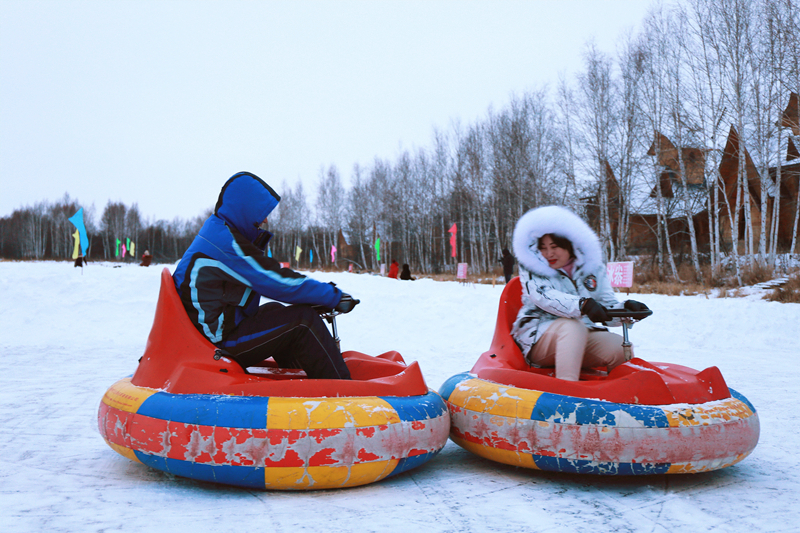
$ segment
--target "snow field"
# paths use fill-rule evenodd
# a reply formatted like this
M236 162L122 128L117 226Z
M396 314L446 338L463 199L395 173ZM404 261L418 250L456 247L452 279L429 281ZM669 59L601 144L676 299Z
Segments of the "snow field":
M257 528L264 531L386 531L400 528L434 532L493 531L795 531L800 517L795 501L800 487L797 423L800 305L759 301L757 293L747 298L718 299L693 296L629 295L651 307L656 313L630 330L637 356L653 362L666 361L699 368L718 365L729 386L744 394L757 408L761 422L761 439L752 455L733 467L710 473L684 476L615 477L574 476L521 469L480 459L450 442L438 456L418 469L378 483L352 489L295 493L251 491L177 478L122 458L104 443L96 427L97 408L104 391L118 379L133 372L145 345L155 310L161 267L91 263L82 272L66 262L0 262L0 345L6 368L0 375L0 446L4 451L0 466L0 529L4 531L239 531ZM451 375L468 369L491 342L501 287L428 281L403 282L369 275L310 273L316 279L333 282L363 302L350 314L336 319L343 346L374 355L397 349L408 362L419 361L429 387L436 389Z

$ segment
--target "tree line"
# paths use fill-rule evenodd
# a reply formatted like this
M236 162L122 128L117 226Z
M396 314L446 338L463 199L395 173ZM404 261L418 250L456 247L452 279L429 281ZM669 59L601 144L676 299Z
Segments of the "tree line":
M43 201L14 210L10 216L0 218L0 257L8 259L71 259L74 247L73 234L76 228L67 220L80 209L84 208L84 223L89 238L87 260L108 260L133 261L137 259L130 253L123 255L116 244L118 240L124 243L134 242L137 257L146 250L150 251L156 261L174 262L181 256L201 227L205 217L197 217L187 222L177 217L172 221L159 220L149 221L143 218L136 203L128 206L122 202L108 202L98 220L94 205L86 206L67 195L54 202Z
M508 104L469 125L456 122L446 130L436 128L429 146L400 152L393 160L376 158L369 166L353 166L347 191L335 166L320 172L315 204L309 207L301 184L282 187L290 201L280 204L275 222L283 238L277 243L278 254L291 257L297 246L326 248L341 227L362 262L372 269L376 263L375 238L391 243L383 254L386 261L396 259L424 273L451 270L460 261L482 272L493 269L504 247L509 247L515 222L526 210L547 204L567 205L588 219L600 234L607 260L625 259L633 249L633 221L647 225L653 255L663 276L678 279L675 242L686 243L686 258L699 278L702 263L711 264L712 276L730 268L739 276L740 255L746 264L774 263L777 253L796 252L800 205L797 164L786 164L786 154L800 145L800 116L781 117L792 95L800 94L800 18L797 0L689 0L667 6L658 4L644 19L640 31L622 37L616 55L609 55L590 42L585 46L582 70L571 80L563 76L553 88L540 88L512 96ZM457 224L458 257L450 258L447 230ZM720 175L720 166L733 156L737 165L733 182ZM778 241L778 224L785 219L792 225L790 242ZM727 146L732 132L740 142L734 153ZM793 208L793 213L780 213L781 206Z
M510 96L508 103L468 125L455 120L446 128L435 128L429 145L403 150L392 159L379 159L352 167L346 187L336 166L321 169L313 199L309 199L301 182L281 184L282 200L269 222L276 236L269 245L272 256L295 266L332 266L331 246L337 246L337 268L346 260L368 270L395 259L421 273L452 272L458 262L468 262L472 271L492 271L511 238L516 220L529 209L548 204L566 205L585 217L598 231L607 260L619 260L639 252L633 244L636 220L646 222L654 260L665 277L679 278L676 263L685 257L674 250L679 238L688 248L685 259L700 277L701 263L711 264L713 276L728 268L739 274L740 264L773 263L778 253L797 253L797 230L800 207L797 186L788 202L778 201L798 172L784 162L791 143L800 148L800 132L780 120L791 94L800 94L800 11L797 0L688 0L651 9L638 31L622 36L615 54L605 53L590 41L585 45L582 68L574 77L561 76L557 83ZM98 221L87 222L94 255L108 259L112 241L123 233L164 259L177 260L204 220L144 223L136 207L109 203ZM60 203L22 208L0 222L0 253L4 257L65 257L70 251L61 213L73 201L66 197ZM791 242L783 244L776 235L787 204L793 208ZM720 176L720 165L731 155L737 156L734 182ZM457 225L457 255L451 258L448 230ZM740 142L735 154L725 153L732 131ZM666 168L663 155L672 152L676 168ZM342 250L343 236L349 250Z

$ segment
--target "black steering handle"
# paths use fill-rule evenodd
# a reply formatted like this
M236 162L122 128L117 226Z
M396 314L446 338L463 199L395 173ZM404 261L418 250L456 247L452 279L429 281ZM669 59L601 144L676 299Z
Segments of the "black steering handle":
M648 309L644 311L632 311L625 309L608 309L608 315L614 318L630 318L636 320L640 320L650 316L654 313L652 310Z

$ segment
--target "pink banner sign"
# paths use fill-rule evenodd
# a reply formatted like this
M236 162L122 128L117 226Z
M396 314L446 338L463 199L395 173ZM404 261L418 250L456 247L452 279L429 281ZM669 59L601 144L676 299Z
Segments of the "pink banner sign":
M621 287L630 288L633 284L633 262L630 261L626 262L611 262L607 264L607 273L612 286L613 287Z
M457 253L456 248L457 225L454 223L452 227L447 231L452 234L450 238L451 254L452 257L456 257Z
M289 268L291 267L289 262L280 262L281 267L284 268Z
M458 263L457 270L457 279L462 279L466 280L467 278L468 267L468 263Z

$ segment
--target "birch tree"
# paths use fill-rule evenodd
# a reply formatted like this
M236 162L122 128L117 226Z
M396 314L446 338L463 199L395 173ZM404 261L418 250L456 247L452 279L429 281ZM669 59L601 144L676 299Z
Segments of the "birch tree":
M692 0L687 9L686 20L687 35L693 44L688 53L690 84L690 97L694 111L693 115L699 130L697 134L698 144L704 151L704 174L708 188L710 259L712 275L718 274L721 254L720 210L719 199L720 186L722 182L719 170L722 152L720 147L724 145L724 133L722 125L727 110L722 92L722 69L724 65L714 53L713 20L710 4L705 0Z
M612 75L612 65L609 57L598 49L596 45L590 42L584 53L584 71L578 76L579 90L582 97L579 101L579 124L582 130L583 146L586 152L585 161L589 175L593 176L597 184L600 219L599 223L601 240L604 252L610 262L616 259L616 251L611 234L606 164L611 160L611 132L616 129L616 105Z
M669 114L671 118L671 130L672 136L675 141L681 186L680 190L682 210L689 232L691 258L697 281L702 281L702 273L700 269L696 234L694 222L694 207L688 181L686 161L684 157L687 140L692 138L691 133L699 130L690 117L685 105L684 69L686 64L687 48L686 39L678 39L677 42L670 42L666 48L668 54L665 62L667 78L667 87ZM673 40L673 36L685 36L688 24L682 11L677 16L672 18L673 31L661 38Z
M680 281L672 252L668 219L661 176L665 169L660 165L661 155L665 148L661 144L661 133L664 129L667 112L667 92L665 81L667 77L665 64L669 55L669 41L661 37L669 32L671 26L669 16L661 9L649 13L644 25L642 49L646 55L646 60L642 63L643 77L640 85L641 95L639 100L642 107L642 115L652 132L654 154L652 166L653 190L655 194L657 225L655 229L658 248L658 258L660 273L664 274L665 260L670 269L673 279Z

